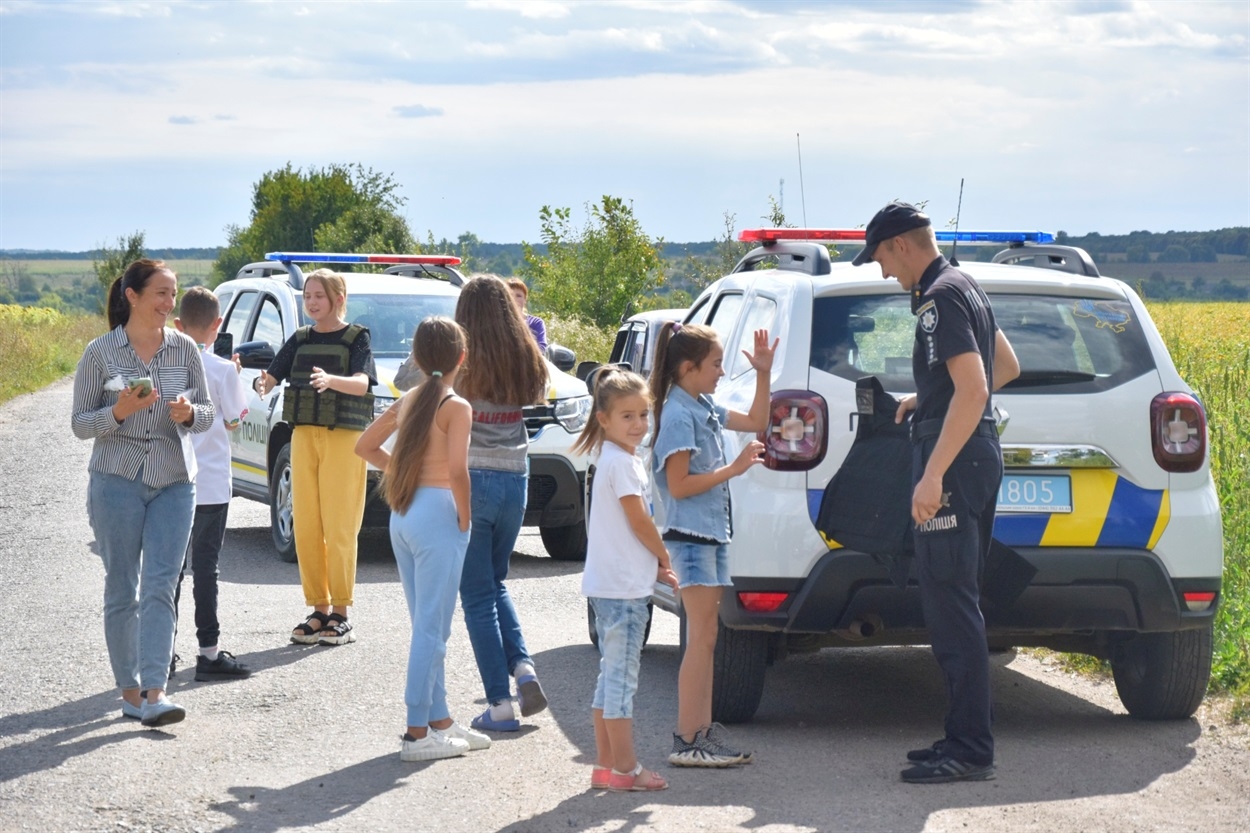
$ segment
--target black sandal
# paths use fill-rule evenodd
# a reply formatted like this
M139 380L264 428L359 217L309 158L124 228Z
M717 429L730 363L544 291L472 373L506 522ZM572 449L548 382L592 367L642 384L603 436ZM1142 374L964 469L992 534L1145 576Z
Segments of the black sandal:
M336 613L330 613L326 623L317 641L323 645L338 645L347 644L355 641L352 625L347 620L346 616Z
M327 627L332 614L314 611L307 618L294 629L290 637L290 642L301 644L314 644L318 642L320 632Z

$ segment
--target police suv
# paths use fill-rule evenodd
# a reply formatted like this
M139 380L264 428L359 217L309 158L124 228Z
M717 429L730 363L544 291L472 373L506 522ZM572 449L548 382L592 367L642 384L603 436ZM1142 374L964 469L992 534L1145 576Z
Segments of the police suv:
M1204 694L1210 673L1213 622L1221 588L1223 545L1219 503L1208 465L1206 418L1202 404L1177 371L1141 299L1123 282L1100 275L1086 252L1053 244L1046 233L937 232L938 240L1011 245L987 263L961 263L989 294L997 321L1019 356L1021 376L994 395L1006 474L998 497L995 538L1028 560L1036 572L1011 606L983 605L991 650L1037 645L1109 659L1121 700L1131 715L1149 720L1192 716ZM823 241L863 241L859 230L760 229L743 232L741 239L762 244L699 296L684 321L707 324L720 333L726 369L715 396L719 403L746 412L754 394L754 373L744 356L758 327L781 337L772 371L770 424L759 438L766 444L765 463L730 481L735 535L729 549L733 585L725 592L715 664L713 719L729 722L750 720L762 700L766 667L791 653L840 646L927 644L917 585L893 580L888 563L821 536L816 523L822 495L855 439L856 380L873 375L895 396L914 391L911 358L916 323L908 294L877 271L832 262ZM726 458L732 460L753 436L726 431ZM653 604L680 614L673 592L657 584Z
M215 289L224 317L216 350L225 355L239 353L249 394L248 412L231 438L233 493L270 504L273 542L282 560L296 561L292 517L290 454L291 425L283 420L283 385L262 400L252 389L252 380L270 364L277 350L304 324L310 324L302 309L304 274L299 264L386 264L384 274L343 273L348 289L347 321L368 327L379 383L373 388L375 413L380 413L401 395L393 381L401 363L411 353L411 340L418 322L432 315L453 317L463 276L456 268L461 259L442 255L390 255L275 252L239 270L234 280L224 282ZM563 369L547 358L549 381L547 402L523 410L530 441L530 473L525 525L537 525L550 556L564 560L584 560L583 489L587 459L568 453L591 408L585 384L567 372L575 361L569 350L553 344L547 355L557 357ZM387 527L389 508L371 487L363 527ZM380 473L370 467L369 479L374 485Z

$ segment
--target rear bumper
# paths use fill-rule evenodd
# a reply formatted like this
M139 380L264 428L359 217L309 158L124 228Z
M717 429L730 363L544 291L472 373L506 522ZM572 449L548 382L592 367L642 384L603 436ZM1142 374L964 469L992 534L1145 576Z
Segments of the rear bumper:
M1104 631L1157 632L1205 627L1213 620L1219 601L1220 577L1171 579L1160 560L1150 551L1124 548L1016 548L1039 570L1028 587L1012 607L998 610L986 603L983 610L989 634L1085 634ZM861 622L871 622L884 640L907 643L906 632L923 632L924 624L918 588L913 579L904 590L892 582L885 567L867 554L838 549L824 556L806 579L736 578L721 606L721 618L728 627L810 634L853 633ZM789 597L778 610L765 613L746 611L737 596L739 592L789 592ZM1215 592L1215 601L1204 611L1192 612L1183 604L1182 593L1196 591Z

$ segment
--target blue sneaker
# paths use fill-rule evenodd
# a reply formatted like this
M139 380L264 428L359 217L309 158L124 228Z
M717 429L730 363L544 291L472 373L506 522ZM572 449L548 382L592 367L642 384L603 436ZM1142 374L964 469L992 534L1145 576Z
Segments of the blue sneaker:
M142 719L141 706L135 706L123 699L122 701L121 708L122 716L126 718L130 718L138 720Z

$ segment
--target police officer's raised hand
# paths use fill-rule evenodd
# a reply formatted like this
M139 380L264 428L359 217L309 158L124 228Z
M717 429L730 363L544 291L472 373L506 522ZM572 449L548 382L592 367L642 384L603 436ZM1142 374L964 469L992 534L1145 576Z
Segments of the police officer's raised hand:
M895 417L896 424L901 424L907 417L908 412L915 410L917 401L916 393L906 395L899 400L899 405Z
M763 462L764 443L754 440L746 444L731 466L734 476L743 474L753 466Z
M769 334L767 329L757 329L754 334L754 353L742 352L750 364L758 373L768 373L772 367L776 349L779 343L779 338L773 340L770 346L769 341Z

